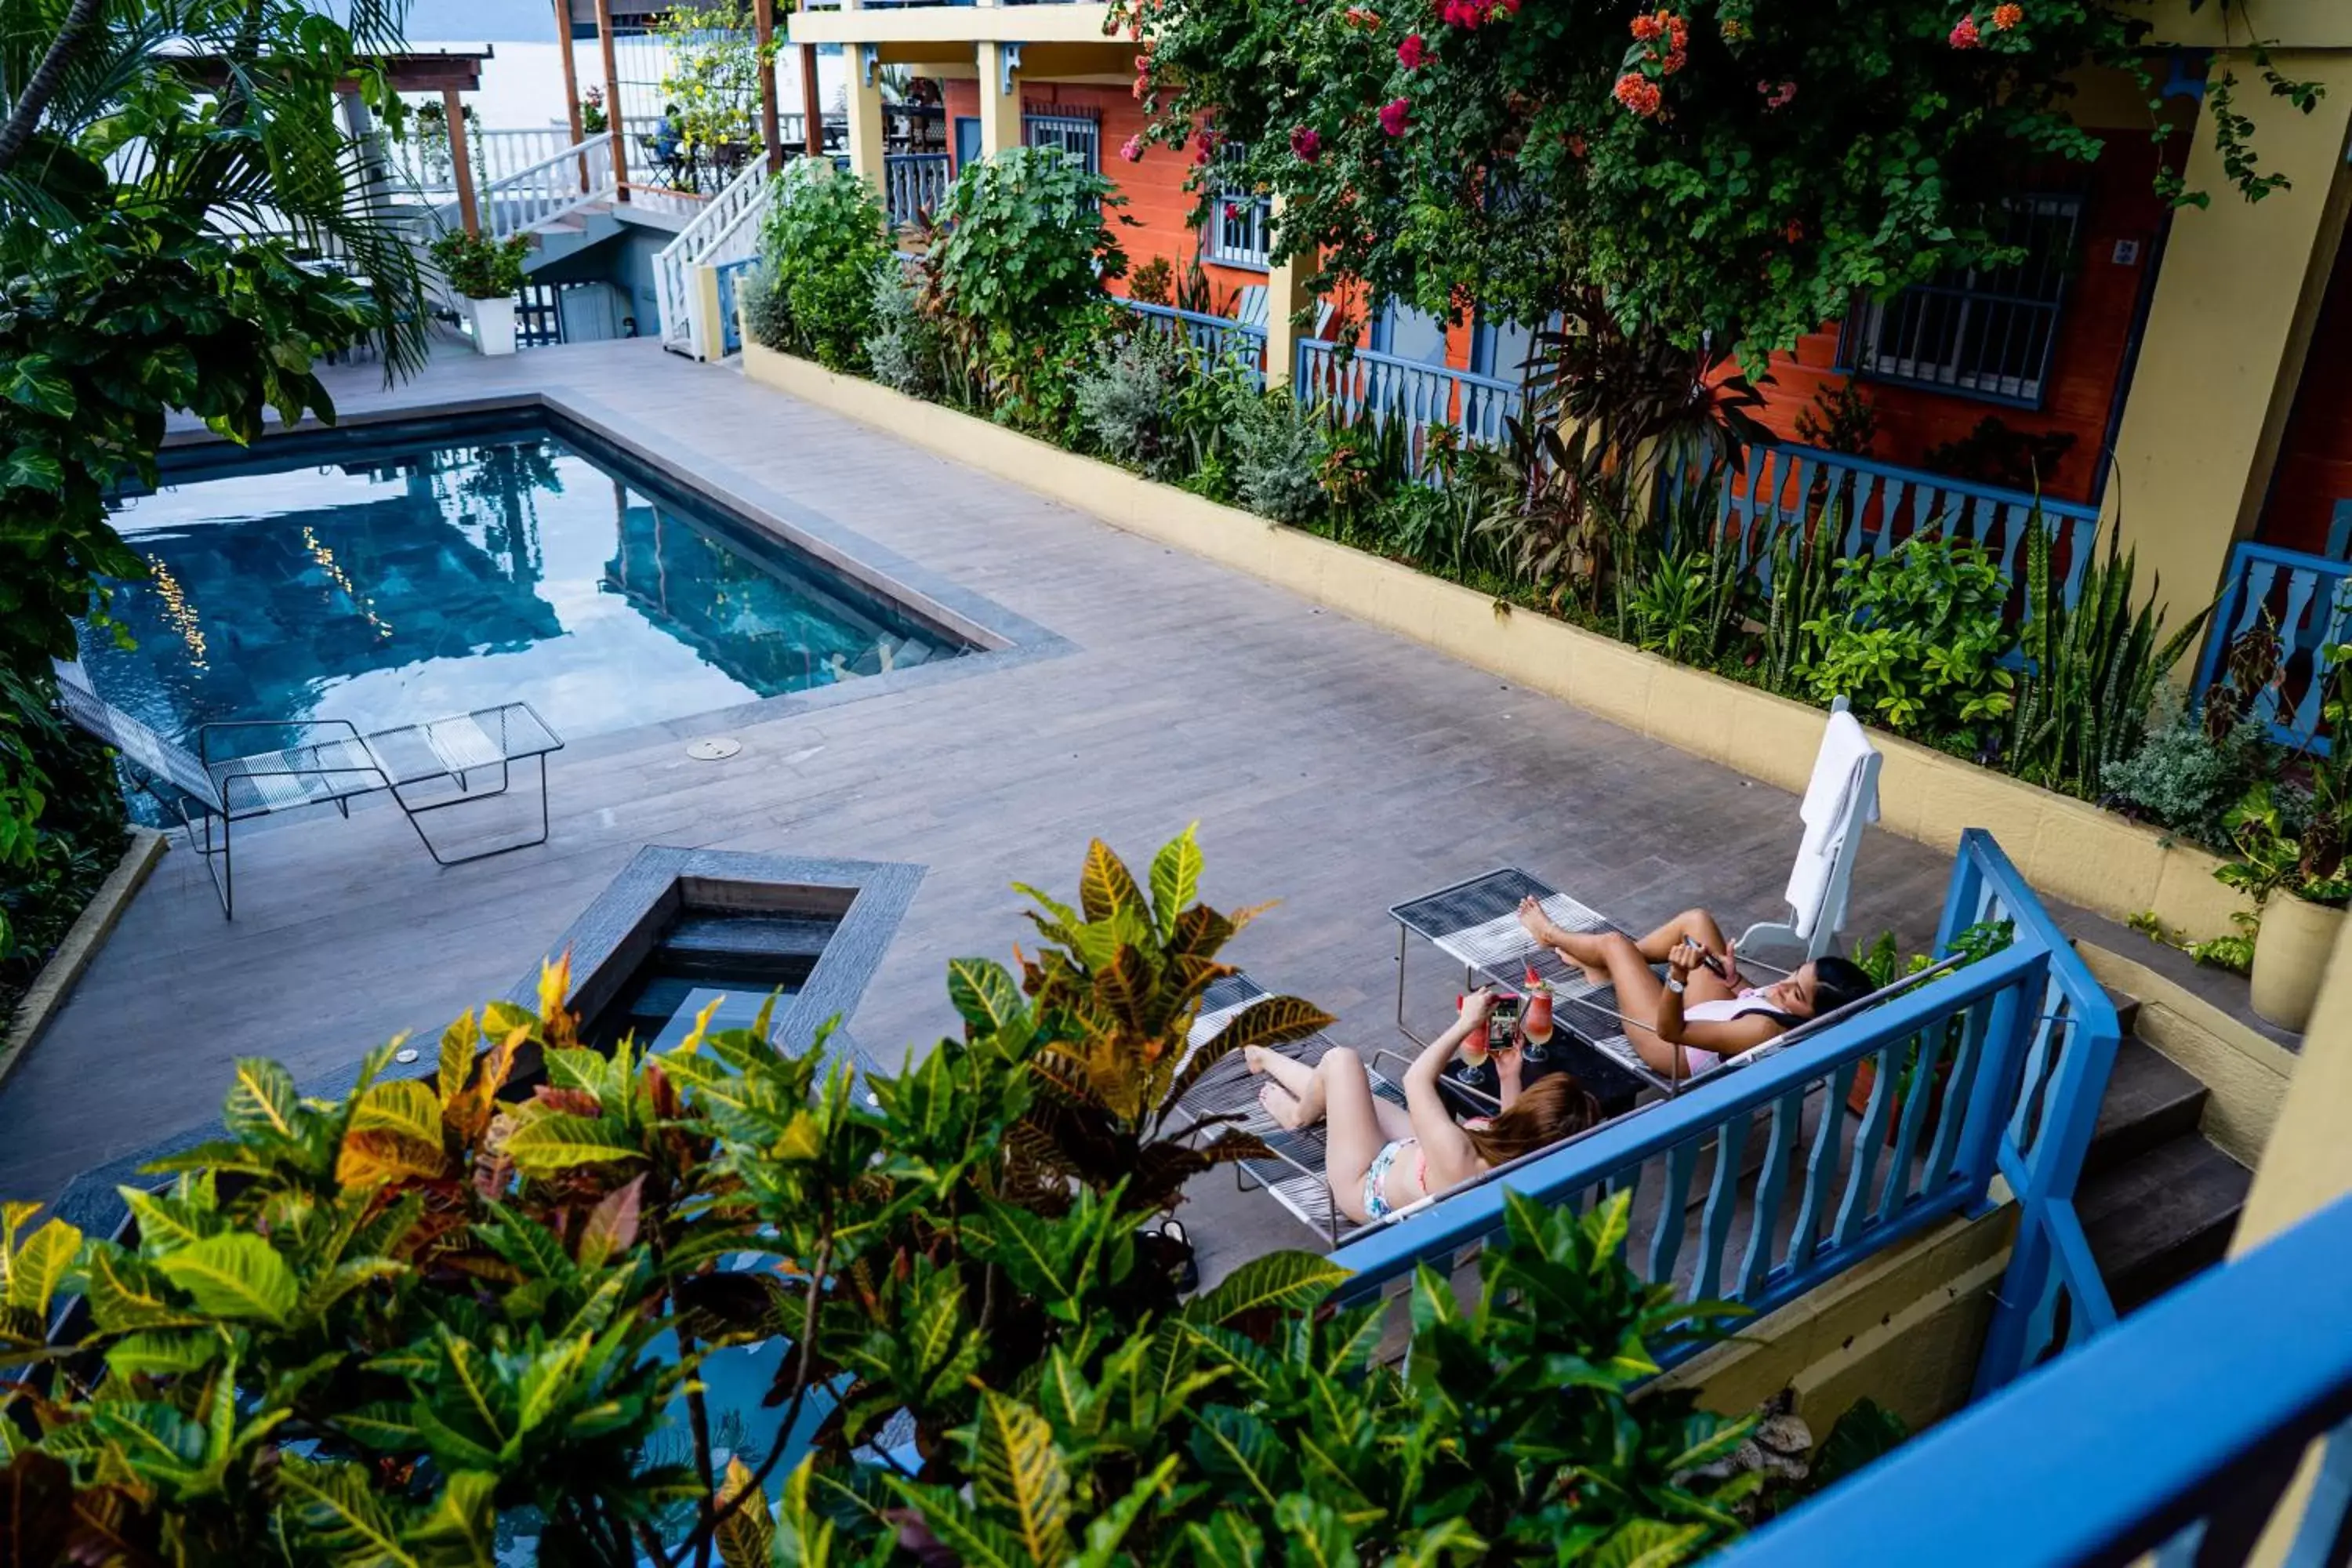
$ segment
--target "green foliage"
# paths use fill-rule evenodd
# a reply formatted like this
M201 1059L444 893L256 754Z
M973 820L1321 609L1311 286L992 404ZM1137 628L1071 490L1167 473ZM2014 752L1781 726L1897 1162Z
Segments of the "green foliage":
M1022 147L965 164L941 205L939 219L943 234L935 251L939 285L950 310L990 334L1013 342L1046 331L1101 300L1100 280L1123 276L1126 259L1106 220L1124 201L1112 183L1059 149Z
M536 1013L499 1002L451 1026L428 1079L383 1079L393 1045L372 1054L349 1097L306 1099L276 1063L240 1062L217 1138L152 1166L170 1186L125 1188L137 1226L122 1242L89 1237L26 1205L0 1206L0 1364L35 1374L0 1388L0 1541L50 1542L31 1560L480 1566L518 1545L546 1563L769 1564L935 1558L1025 1564L1269 1563L1276 1542L1335 1561L1685 1563L1731 1538L1753 1481L1708 1479L1749 1427L1698 1412L1689 1393L1634 1392L1667 1349L1716 1333L1727 1310L1639 1280L1623 1261L1629 1196L1581 1215L1511 1197L1473 1300L1426 1270L1415 1284L1403 1367L1379 1361L1384 1308L1324 1309L1341 1269L1304 1252L1260 1257L1182 1304L1146 1225L1189 1176L1255 1146L1226 1131L1201 1150L1165 1135L1173 1099L1230 1050L1291 1038L1329 1021L1296 998L1262 998L1194 1051L1187 1038L1222 944L1247 921L1198 902L1202 864L1189 833L1159 850L1140 881L1099 842L1089 848L1074 908L1032 891L1042 947L1013 973L981 959L950 963L948 992L964 1027L893 1076L858 1076L819 1038L798 1053L774 1045L765 1013L745 1030L697 1029L666 1054L582 1049L551 969ZM696 1368L709 1349L784 1339L769 1407L807 1443L752 1456L706 1409ZM57 1307L78 1292L89 1309L66 1342L47 1341ZM896 1416L885 1461L866 1446Z
M909 396L937 398L942 394L945 343L938 324L924 309L921 286L894 256L877 265L872 279L871 327L864 346L866 360L877 381ZM785 348L788 343L761 338L770 347Z
M2145 602L2135 595L2136 551L2122 550L2119 528L2108 536L2106 551L2083 572L2077 604L2068 607L2052 569L2050 536L2037 508L2029 521L2025 548L2025 622L2020 645L2025 662L2010 729L2006 763L2019 777L2095 800L2105 795L2106 772L2139 750L2158 685L2203 627L2210 607L2201 608L2168 638L2156 583Z
M1814 628L1829 626L1838 581L1838 548L1842 527L1838 508L1801 518L1780 531L1771 541L1769 604L1765 616L1761 668L1766 688L1787 694L1803 691L1807 672L1820 661L1826 643L1823 634Z
M1957 734L2009 713L2013 678L1995 662L2010 644L2000 611L2006 587L1987 552L1972 543L1930 534L1915 536L1884 557L1841 560L1832 603L1801 629L1817 640L1817 650L1799 671L1815 697L1824 702L1843 694L1902 733Z
M518 234L500 240L460 230L446 231L434 240L428 249L436 265L459 294L470 300L503 299L513 295L523 284L530 247L529 236Z
M2230 918L2236 930L2216 937L2189 942L2184 947L2195 962L2242 975L2250 974L2253 957L2253 949L2260 927L2259 916L2233 910Z
M838 371L861 366L873 327L877 273L891 260L881 202L865 181L823 159L795 159L778 174L761 233L761 268L772 299L767 306L772 329L780 316L784 345Z
M1195 165L1195 188L1239 185L1277 196L1286 213L1276 249L1442 315L1465 293L1521 321L1538 321L1579 289L1601 289L1615 317L1695 347L1708 334L1753 363L1844 313L1856 293L1883 297L1937 275L2011 260L1998 204L2035 168L2095 160L2109 137L2069 117L2074 74L2087 61L2122 67L2158 99L2140 9L2094 0L2042 0L2004 30L1976 13L1977 47L1954 47L1961 8L1942 0L1895 0L1872 7L1866 26L1838 6L1700 0L1675 11L1673 35L1629 38L1639 8L1388 0L1303 9L1287 0L1125 0L1116 12L1147 45L1138 84L1160 143L1182 148L1213 122L1228 152ZM2230 103L2232 71L2201 122L2222 152L2229 180L2250 200L2272 188ZM2286 79L2258 48L2250 56L2266 88L2307 110L2317 88ZM2168 167L2164 194L2189 199ZM1423 40L1412 58L1399 56L1408 34Z
M2224 818L2227 812L2271 766L2274 752L2260 721L2243 719L2216 742L2199 715L2187 711L2177 691L2168 683L2159 683L2157 708L2139 750L2104 769L2101 782L2114 800L2162 827L2210 847L2225 847L2229 841Z
M1688 551L1677 557L1661 558L1646 572L1626 601L1625 620L1636 645L1685 663L1707 664L1718 653L1733 616L1738 583L1736 535L1727 535L1711 549Z
M1118 338L1099 347L1094 366L1079 374L1073 389L1078 413L1093 440L1110 459L1157 478L1168 476L1189 453L1180 446L1174 416L1184 386L1198 376L1187 344L1151 323L1139 321Z
M663 46L666 68L657 87L682 150L690 154L724 149L750 154L758 148L761 74L774 58L775 44L763 51L757 40L752 6L748 0L703 0L661 12L652 30Z
M1239 393L1231 400L1234 485L1241 504L1276 521L1300 527L1316 518L1327 504L1320 474L1326 447L1315 414L1302 407L1287 389L1279 389L1263 394Z

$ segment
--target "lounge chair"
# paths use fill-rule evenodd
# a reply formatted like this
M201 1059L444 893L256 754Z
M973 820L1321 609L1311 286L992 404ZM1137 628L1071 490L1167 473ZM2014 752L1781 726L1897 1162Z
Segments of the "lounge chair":
M59 661L55 665L62 708L71 721L120 752L132 783L174 816L214 881L226 918L233 917L233 824L307 805L332 805L348 818L350 799L390 786L353 726L344 720L212 721L198 727L194 752L97 696L81 666ZM320 737L280 749L212 758L215 738L231 731L290 730Z
M62 707L69 720L121 753L133 784L175 817L211 876L226 918L234 918L233 824L312 805L333 805L347 819L352 798L380 791L389 794L437 864L451 866L544 843L549 834L545 757L564 743L526 702L514 702L362 735L343 720L261 720L211 721L198 727L194 752L98 696L81 665L56 662ZM422 816L506 794L513 763L534 758L539 761L540 821L536 836L457 856L446 856L425 831ZM227 731L288 730L320 737L272 751L212 758L215 735ZM456 795L435 800L417 799L419 786L455 784ZM496 766L499 776L496 789L474 789L469 779Z
M1475 978L1505 989L1517 988L1530 970L1553 988L1555 1023L1648 1086L1672 1095L1690 1080L1673 1080L1649 1068L1624 1035L1612 986L1592 984L1580 969L1532 942L1516 916L1521 900L1535 897L1551 922L1570 931L1593 932L1622 929L1599 912L1516 868L1504 868L1392 907L1390 913L1399 926L1398 1027L1416 1041L1404 1019L1406 937L1417 934L1464 965L1465 984ZM1753 926L1740 939L1743 963L1749 945L1792 944L1804 949L1804 962L1831 950L1843 921L1864 825L1877 817L1876 787L1880 760L1841 700L1830 721L1800 816L1807 826L1788 888L1790 920Z

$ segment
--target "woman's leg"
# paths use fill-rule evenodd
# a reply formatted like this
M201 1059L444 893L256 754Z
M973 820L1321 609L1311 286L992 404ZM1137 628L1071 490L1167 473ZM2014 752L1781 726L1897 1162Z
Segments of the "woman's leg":
M1671 1079L1688 1076L1687 1055L1662 1039L1653 1028L1664 986L1639 946L1621 934L1610 933L1601 937L1580 939L1591 944L1614 990L1626 1037L1651 1069ZM1697 975L1693 976L1692 990L1696 992Z
M1639 940L1636 945L1644 957L1653 963L1663 963L1674 946L1685 940L1720 958L1727 950L1727 942L1717 922L1706 910L1696 908L1685 910Z
M1373 1160L1388 1142L1361 1057L1349 1047L1333 1047L1316 1068L1325 1108L1326 1133L1326 1176L1339 1211L1360 1222L1369 1219L1363 1201L1365 1177Z
M1532 936L1582 969L1591 982L1616 984L1621 1000L1620 1011L1645 1019L1655 1017L1654 999L1640 1011L1626 1004L1627 993L1610 955L1613 950L1622 949L1637 958L1643 967L1663 962L1676 944L1686 940L1720 958L1727 950L1719 927L1706 910L1689 910L1636 942L1612 931L1583 933L1568 931L1545 919L1532 899L1521 905L1520 919ZM1687 981L1690 1001L1702 1002L1730 998L1734 990L1711 972L1701 967ZM1659 984L1653 973L1648 993L1654 999Z
M1319 1068L1265 1047L1244 1047L1245 1063L1251 1072L1270 1078L1275 1087L1271 1095L1262 1090L1261 1100L1281 1124L1295 1129L1324 1118L1328 1099L1325 1081ZM1370 1106L1383 1142L1412 1137L1411 1120L1404 1109L1373 1094ZM1345 1054L1355 1060L1360 1071L1360 1058L1350 1049Z

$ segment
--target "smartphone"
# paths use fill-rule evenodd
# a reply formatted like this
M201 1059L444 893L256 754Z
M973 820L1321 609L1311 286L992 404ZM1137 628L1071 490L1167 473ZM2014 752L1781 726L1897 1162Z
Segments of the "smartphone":
M1497 996L1492 1003L1486 1017L1487 1042L1490 1052L1509 1050L1514 1043L1522 1009L1522 998L1517 995Z

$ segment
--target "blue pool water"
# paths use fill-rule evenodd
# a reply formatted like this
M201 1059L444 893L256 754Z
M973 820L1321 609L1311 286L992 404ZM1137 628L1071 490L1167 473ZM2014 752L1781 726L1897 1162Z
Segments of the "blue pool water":
M131 646L94 626L83 631L84 659L100 693L166 733L185 739L206 720L347 718L362 731L509 701L526 700L567 740L866 677L969 651L963 642L715 507L643 473L583 435L509 420L478 435L396 431L289 438L249 454L184 453L158 492L126 500L115 521L152 574L116 587L111 608Z

